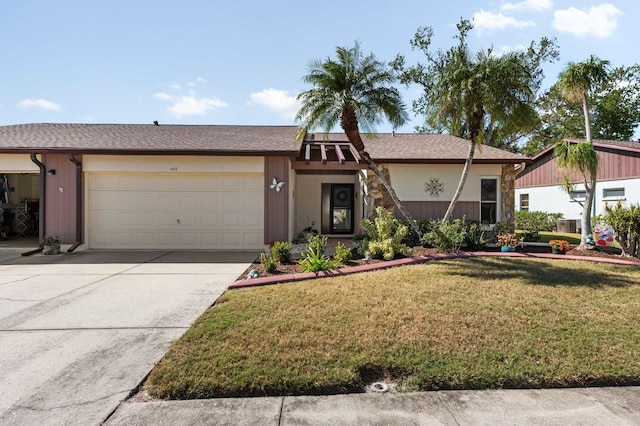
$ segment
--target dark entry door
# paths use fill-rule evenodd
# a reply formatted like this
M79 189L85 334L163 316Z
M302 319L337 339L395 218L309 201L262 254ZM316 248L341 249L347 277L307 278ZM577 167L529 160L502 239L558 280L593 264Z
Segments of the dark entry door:
M329 220L330 218L330 232L333 234L349 234L353 233L354 227L354 184L331 184L330 209Z

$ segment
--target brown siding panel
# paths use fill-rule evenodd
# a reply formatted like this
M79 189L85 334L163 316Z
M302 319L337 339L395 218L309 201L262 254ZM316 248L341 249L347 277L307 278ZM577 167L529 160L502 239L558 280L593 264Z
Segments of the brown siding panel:
M640 176L640 153L636 152L621 151L610 148L596 147L599 156L598 181L639 178ZM564 180L565 172L558 169L556 161L553 158L551 151L545 155L526 167L524 171L518 177L516 183L516 188L521 188L556 185L561 184ZM576 173L569 173L570 180L574 183L582 182L582 177Z
M43 163L48 171L52 169L56 171L54 175L45 174L46 184L44 228L44 233L50 235L57 235L64 244L74 243L76 238L76 220L78 220L76 212L76 190L77 186L76 173L76 165L70 161L68 155L64 154L47 154L43 156Z
M265 157L265 170L264 175L265 185L264 238L265 245L271 241L288 241L288 225L289 219L288 214L289 210L288 205L289 183L289 171L290 163L288 157ZM278 182L286 182L281 191L277 192L273 189L269 189L274 176Z
M403 201L402 204L407 209L414 219L441 219L444 215L449 205L449 201ZM467 202L461 201L456 204L453 214L453 218L462 218L463 216L471 220L479 220L480 216L479 202ZM397 217L403 217L396 208L395 215Z

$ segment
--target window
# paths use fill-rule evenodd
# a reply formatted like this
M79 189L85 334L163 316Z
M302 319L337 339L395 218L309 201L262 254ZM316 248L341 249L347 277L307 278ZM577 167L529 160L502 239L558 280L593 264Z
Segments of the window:
M603 198L607 199L608 198L613 198L617 199L624 198L625 196L625 188L607 188L603 189Z
M520 210L523 211L529 211L529 194L520 194Z
M572 201L585 201L586 199L586 192L587 191L583 190L572 191L571 197Z
M481 179L481 194L480 217L480 221L493 224L497 222L498 192L498 184L497 179L493 178L488 179Z

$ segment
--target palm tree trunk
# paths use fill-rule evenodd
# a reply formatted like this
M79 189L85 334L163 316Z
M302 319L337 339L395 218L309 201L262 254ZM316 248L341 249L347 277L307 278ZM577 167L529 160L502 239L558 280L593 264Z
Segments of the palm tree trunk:
M592 145L591 119L590 121L588 102L588 95L586 91L583 94L583 110L585 125L585 131L586 141Z
M590 182L585 181L585 200L581 217L581 239L578 249L587 249L587 236L592 235L591 216L594 200L594 196L596 188L596 175L590 175Z
M462 174L456 191L442 220L444 222L448 222L451 218L456 204L460 196L463 189L471 167L473 161L475 150L475 142L471 139L469 147L468 155L466 159Z
M373 160L368 155L365 151L363 158L363 160L379 179L389 194L396 207L408 222L413 230L418 236L421 242L423 236L416 222L411 215L402 204L390 183L389 183L384 174Z

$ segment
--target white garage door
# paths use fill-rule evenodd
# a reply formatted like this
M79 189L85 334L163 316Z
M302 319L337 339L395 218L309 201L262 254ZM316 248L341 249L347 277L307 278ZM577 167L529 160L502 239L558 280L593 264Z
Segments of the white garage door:
M180 174L148 173L132 174L90 173L88 177L88 233L89 247L95 249L256 249L263 248L264 209L263 194L263 176L259 174Z

